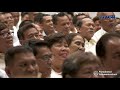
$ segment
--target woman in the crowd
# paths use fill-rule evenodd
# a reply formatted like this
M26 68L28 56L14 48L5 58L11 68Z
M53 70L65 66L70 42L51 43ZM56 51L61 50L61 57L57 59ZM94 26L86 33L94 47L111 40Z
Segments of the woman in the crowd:
M66 40L65 37L66 36L61 33L56 33L52 34L46 37L45 40L46 41L47 41L50 48L52 52L54 60L53 58L51 66L52 67L51 76L51 78L62 78L62 74L61 76L62 72L62 65L64 61L67 57L69 55L69 51L70 51Z
M71 33L67 35L66 38L68 45L70 49L70 54L74 52L79 50L84 52L85 50L84 46L85 42L81 35L77 33Z

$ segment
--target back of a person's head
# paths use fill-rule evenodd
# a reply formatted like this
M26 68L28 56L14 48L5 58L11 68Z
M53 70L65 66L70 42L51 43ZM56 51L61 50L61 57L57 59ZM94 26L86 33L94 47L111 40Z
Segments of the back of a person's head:
M109 40L111 40L120 39L120 34L116 32L111 32L113 33L107 33L102 36L99 40L96 45L96 53L99 58L104 58L106 54L106 47L108 46L106 46Z
M27 52L33 53L32 49L29 47L19 46L15 46L17 47L13 47L7 50L7 52L5 54L5 64L6 66L13 65L14 61L14 57L16 54L25 53L29 53Z
M74 76L80 69L82 67L88 64L96 63L100 65L101 65L101 63L98 57L97 57L90 52L87 52L83 53L79 51L78 51L74 53L69 56L68 57L64 62L63 65L62 70L62 74L63 78L67 78L68 75L70 78L74 78Z

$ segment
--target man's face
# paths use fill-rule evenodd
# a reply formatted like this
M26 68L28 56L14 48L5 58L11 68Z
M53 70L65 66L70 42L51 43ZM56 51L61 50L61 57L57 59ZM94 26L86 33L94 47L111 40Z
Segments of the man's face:
M21 53L17 54L14 56L14 60L12 64L14 64L9 67L8 68L10 77L13 78L37 78L39 70L39 68L37 64L35 56L34 57L33 53Z
M79 31L80 31L81 35L85 38L89 40L91 39L91 38L94 34L94 28L95 26L93 21L91 21L93 20L89 18L85 18L81 20L83 21L83 23Z
M58 20L56 25L55 26L56 31L61 32L65 34L68 34L70 31L70 21L68 17L66 16L62 16L64 17L58 17Z
M52 53L48 47L44 46L45 47L37 48L37 52L38 52L36 56L37 61L39 66L39 70L42 74L42 76L43 78L48 77L50 76L51 72L51 62L53 58L52 57Z
M101 26L99 20L96 20L95 23L95 32L101 29Z
M7 49L11 47L13 47L13 39L10 32L8 28L4 29L0 32L0 44L1 42L0 47L0 51L6 50Z
M31 15L27 14L23 16L25 17L22 18L22 21L27 20L31 20L30 17L30 16Z
M19 20L19 12L12 12L12 13L14 20L14 21L15 26L18 22Z
M105 12L103 16L100 17L100 21L101 25L103 28L103 29L108 30L114 29L115 25L116 25L115 16L113 12ZM113 15L114 17L115 18L112 17ZM104 17L106 18L101 18Z
M20 42L22 45L29 40L34 39L41 39L41 35L40 37L38 30L35 28L31 28L29 29L24 32L24 36L23 40L20 41Z
M5 16L6 19L8 24L9 29L13 29L12 28L14 25L14 19L11 13L6 13Z
M113 72L118 72L116 71L120 70L120 39L116 38L113 38L111 41L110 39L106 45L106 54L104 59L104 63L107 71L108 70L109 70Z
M54 29L53 25L52 18L51 16L45 16L43 17L43 21L42 25L44 30L48 30L53 31Z

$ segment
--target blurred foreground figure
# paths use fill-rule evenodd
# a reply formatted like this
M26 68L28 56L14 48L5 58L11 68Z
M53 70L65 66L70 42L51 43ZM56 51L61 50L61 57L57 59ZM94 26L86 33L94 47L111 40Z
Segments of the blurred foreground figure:
M63 78L104 78L104 76L102 75L95 75L94 73L95 71L99 71L102 70L102 66L100 60L90 52L80 53L82 52L78 51L72 54L67 58L63 64L62 70L62 74Z

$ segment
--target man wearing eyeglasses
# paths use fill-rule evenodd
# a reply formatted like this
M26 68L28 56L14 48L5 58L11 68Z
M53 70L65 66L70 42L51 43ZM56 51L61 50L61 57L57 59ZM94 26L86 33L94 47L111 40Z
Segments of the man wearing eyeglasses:
M97 15L99 17L102 28L94 34L93 39L97 42L100 38L100 37L106 33L108 33L114 31L116 23L115 19L115 15L114 12L98 12Z
M115 29L116 21L115 20L115 16L114 12L98 12L97 15L99 17L101 26L102 28L95 33L92 38L93 41L94 39L94 43L95 42L93 46L94 50L94 51L91 51L96 54L95 51L95 48L96 44L101 37L106 33L113 32Z
M53 57L52 52L51 52L47 42L43 40L38 40L32 39L34 40L29 40L25 45L26 47L26 45L30 46L33 50L35 56L37 60L37 63L39 67L39 73L43 74L40 76L43 78L50 78L51 70L51 62L53 59Z

